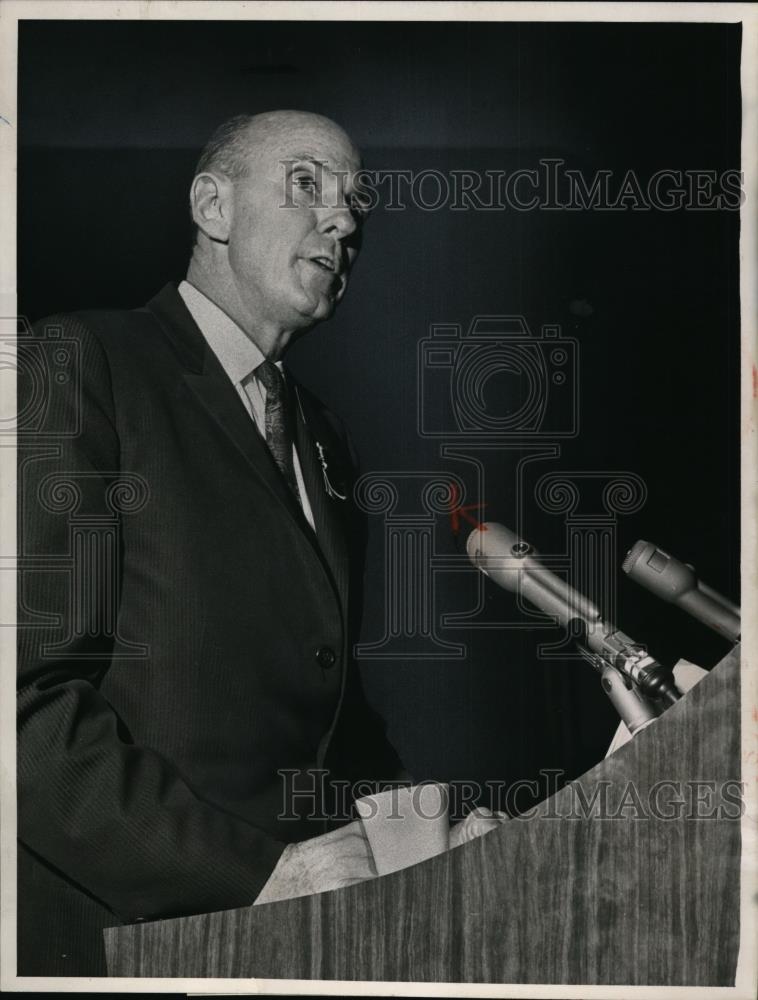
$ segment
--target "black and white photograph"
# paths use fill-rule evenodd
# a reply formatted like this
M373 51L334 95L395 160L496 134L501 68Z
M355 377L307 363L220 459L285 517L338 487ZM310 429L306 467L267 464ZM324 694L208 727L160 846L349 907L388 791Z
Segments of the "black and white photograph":
M579 997L754 997L758 983L758 686L755 673L756 549L758 18L750 3L289 3L0 0L1 387L2 987L6 992Z

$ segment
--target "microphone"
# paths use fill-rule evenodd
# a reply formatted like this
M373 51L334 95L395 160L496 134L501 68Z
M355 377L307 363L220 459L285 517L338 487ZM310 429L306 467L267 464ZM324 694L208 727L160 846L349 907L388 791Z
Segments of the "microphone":
M660 598L678 606L707 626L733 642L739 641L741 628L740 608L697 579L693 566L684 563L647 541L639 539L629 551L621 567L628 576Z
M671 673L647 653L646 649L602 618L599 609L586 597L541 564L537 550L505 526L491 521L474 528L466 542L467 553L473 565L504 589L519 594L562 625L574 629L579 623L583 634L580 650L602 675L606 666L621 673L626 680L644 696L673 703L680 697ZM612 696L614 703L626 722L626 716ZM621 697L618 683L613 683L613 689ZM611 698L609 686L604 680L603 687Z
M600 619L600 611L591 601L540 563L538 551L502 524L488 522L471 531L466 544L467 554L474 565L501 587L515 593L520 593L538 608L567 626L571 620L578 618L588 623Z

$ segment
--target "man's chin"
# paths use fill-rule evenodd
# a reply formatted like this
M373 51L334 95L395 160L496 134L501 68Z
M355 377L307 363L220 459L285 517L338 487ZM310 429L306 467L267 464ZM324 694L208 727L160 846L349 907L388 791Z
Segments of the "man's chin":
M307 306L301 309L301 314L308 322L310 326L328 319L332 316L336 308L340 298L322 295L317 300L308 302Z

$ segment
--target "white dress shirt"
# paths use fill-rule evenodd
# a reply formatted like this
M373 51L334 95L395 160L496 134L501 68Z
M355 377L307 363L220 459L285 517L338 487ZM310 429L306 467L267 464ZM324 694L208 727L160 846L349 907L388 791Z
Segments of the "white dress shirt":
M187 281L182 281L178 287L178 291L205 339L231 381L260 434L265 442L265 414L266 390L255 376L249 380L247 391L244 384L249 376L266 358L252 340L223 310ZM305 486L298 454L293 441L293 461L300 501L305 517L315 531L315 522ZM277 367L283 372L282 362L276 362Z

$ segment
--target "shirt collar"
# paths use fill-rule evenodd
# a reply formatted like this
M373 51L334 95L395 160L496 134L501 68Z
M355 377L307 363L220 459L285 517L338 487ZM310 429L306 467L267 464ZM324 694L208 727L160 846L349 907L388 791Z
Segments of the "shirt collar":
M243 382L247 376L265 360L265 356L245 332L215 303L186 280L179 283L178 290L197 325L231 381L235 384ZM275 363L281 372L283 368L281 360Z

